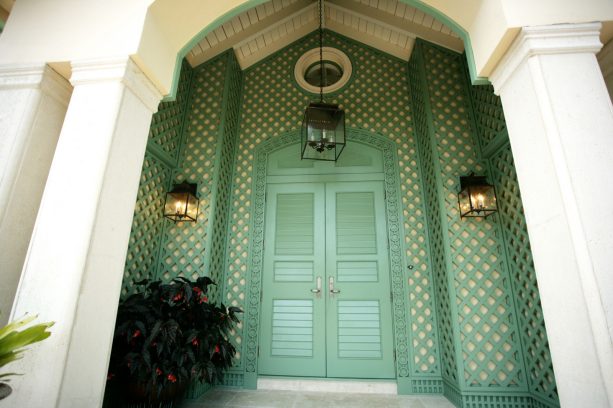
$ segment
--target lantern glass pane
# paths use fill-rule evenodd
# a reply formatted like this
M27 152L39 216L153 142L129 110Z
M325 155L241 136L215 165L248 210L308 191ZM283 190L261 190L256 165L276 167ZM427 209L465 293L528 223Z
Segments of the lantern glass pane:
M471 208L470 197L468 191L468 189L464 189L458 194L458 198L461 215L462 218L471 212Z
M473 186L469 187L470 195L471 206L473 211L486 212L496 211L497 208L496 203L496 198L493 186L489 185L485 185L483 186Z
M174 220L177 221L184 217L186 213L186 207L187 193L183 193L169 192L166 196L166 200L164 212L165 216Z
M186 214L191 220L196 221L197 219L199 208L199 199L194 196L188 193L188 197L187 208Z

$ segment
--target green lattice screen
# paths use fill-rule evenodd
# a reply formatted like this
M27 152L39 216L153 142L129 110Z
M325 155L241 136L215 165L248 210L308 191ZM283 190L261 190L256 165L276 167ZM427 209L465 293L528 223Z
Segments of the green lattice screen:
M182 64L176 97L174 101L164 102L160 104L157 112L153 115L149 135L148 148L160 156L167 160L172 167L176 167L179 157L180 147L182 140L182 133L191 82L192 69L185 59Z
M134 283L145 278L155 278L159 248L166 222L162 216L165 197L171 182L172 170L175 167L181 143L181 135L187 106L192 70L190 66L184 61L181 69L179 86L175 101L160 103L157 112L153 115L149 133L147 152L144 159L127 254L122 287L122 297L134 291Z
M171 176L171 171L168 166L149 152L145 155L132 225L122 285L122 297L134 292L134 283L147 278L155 278L155 266L164 224L162 213L166 192Z
M463 75L463 62L460 55L443 51L435 47L424 47L424 62L433 120L435 148L440 171L440 193L443 197L447 222L445 234L449 246L448 265L453 278L453 299L456 308L461 354L460 365L463 377L460 381L461 387L489 389L493 387L516 387L520 389L525 385L522 360L508 275L504 264L504 255L495 226L496 219L460 220L457 204L457 196L459 176L470 172L483 173L484 169L477 160L468 111L469 107Z
M219 57L194 71L188 111L184 128L185 135L178 166L173 175L174 182L186 181L198 184L198 193L200 200L200 210L197 222L193 223L181 222L174 224L168 222L161 246L157 272L160 279L167 281L181 275L191 279L208 274L206 260L211 249L207 247L210 231L211 208L214 169L216 160L217 141L222 117L222 105L227 58Z
M409 350L399 350L397 368L400 377L424 378L423 389L440 391L440 363L434 306L434 295L427 246L425 215L415 141L410 130L411 119L406 78L407 68L403 62L333 33L326 32L326 44L341 49L352 59L354 79L343 89L326 100L339 103L347 110L347 126L371 131L387 136L396 143L400 169L406 261L414 267L411 271L413 292L410 311L399 311L395 316L395 327L402 331L409 327ZM227 295L240 306L246 305L239 295L247 293L248 253L250 216L256 211L251 202L254 147L266 139L299 128L304 110L311 97L299 89L293 79L294 64L303 53L317 45L317 36L309 35L245 72L239 148L238 148L230 213L229 247L226 274L229 279ZM258 353L254 342L257 335L257 321L251 335L238 331L235 337L243 342L243 357L241 361L247 372L254 372ZM438 376L439 385L426 382ZM254 315L246 315L247 319L257 319L257 310Z
M528 383L531 394L546 406L558 406L559 403L539 295L523 208L511 150L506 133L502 104L499 97L494 94L492 86L471 86L470 90L477 123L479 142L482 152L493 152L489 157L489 167L497 190L500 222L504 238L504 242L508 257L508 263L521 335L521 339L528 379ZM505 143L498 148L497 138Z
M517 312L522 334L521 338L529 377L530 392L548 404L559 405L555 380L540 301L538 289L519 189L510 147L508 144L502 148L490 159L493 178L499 197L500 218L509 255L509 263L516 300Z
M432 123L429 100L425 99L425 75L423 66L421 50L415 50L409 64L409 77L414 115L415 133L418 142L423 181L424 197L428 215L428 234L434 274L436 292L436 308L438 312L438 324L442 355L442 376L449 383L458 385L456 354L455 350L453 314L447 280L444 242L437 186L439 185L438 176L439 172L437 163L433 157L432 149L430 144Z
M488 146L506 127L502 105L499 97L495 95L492 85L483 85L479 86L470 86L470 94L477 124L478 132L478 140L482 151L487 149Z

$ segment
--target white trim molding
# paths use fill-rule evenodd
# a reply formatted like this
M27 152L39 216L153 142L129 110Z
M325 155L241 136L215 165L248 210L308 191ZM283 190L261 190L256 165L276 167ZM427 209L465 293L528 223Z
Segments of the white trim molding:
M70 81L74 86L111 81L116 81L121 82L137 96L150 111L154 113L157 111L162 95L152 82L132 59L128 57L119 57L121 58L107 59L83 60L71 62L72 70L72 74Z
M579 24L564 24L543 26L523 27L508 51L491 74L490 80L494 87L496 94L499 94L501 89L519 66L529 58L536 55L559 54L590 53L595 54L603 47L599 37L602 24L598 22Z

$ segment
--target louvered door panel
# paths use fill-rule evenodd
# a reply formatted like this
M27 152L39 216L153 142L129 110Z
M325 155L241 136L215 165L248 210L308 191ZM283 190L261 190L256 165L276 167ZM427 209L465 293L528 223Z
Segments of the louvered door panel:
M330 183L326 185L326 269L328 277L334 279L334 289L341 292L328 296L327 311L327 377L362 378L395 378L395 373L393 361L391 310L386 222L382 182L361 182L357 183Z
M311 292L315 288L317 274L325 273L325 252L324 227L325 223L324 188L323 184L305 183L288 184L270 184L267 189L262 301L260 353L258 365L258 373L269 375L291 375L324 377L326 373L325 360L325 299Z

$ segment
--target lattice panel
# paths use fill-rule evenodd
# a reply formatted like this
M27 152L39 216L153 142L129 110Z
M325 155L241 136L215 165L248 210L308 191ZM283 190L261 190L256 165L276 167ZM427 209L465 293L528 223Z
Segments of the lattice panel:
M176 162L178 159L181 141L181 132L188 100L189 96L190 79L192 74L192 70L188 63L184 59L180 75L176 97L175 101L164 102L160 103L157 112L153 115L149 134L149 142L159 148L171 161Z
M524 213L511 150L508 144L497 152L491 159L493 178L497 190L500 219L503 227L507 250L509 254L509 263L515 295L517 299L516 304L522 336L526 364L529 376L528 380L531 392L545 400L559 405L555 380L540 301Z
M155 262L157 258L160 241L164 225L163 212L165 196L171 175L171 170L160 160L150 153L147 153L144 159L130 237L123 278L121 295L126 296L134 292L134 283L147 278L153 278L155 274Z
M206 247L208 237L210 233L209 226L214 168L216 157L217 142L222 114L221 110L222 104L226 66L226 59L221 57L194 71L192 82L190 105L185 125L186 136L179 163L179 167L174 176L175 182L187 181L198 184L198 192L200 199L200 212L196 223L168 223L162 244L158 266L158 278L168 281L178 276L194 279L199 276L209 275L209 271L205 270L207 253L211 249Z
M431 253L436 290L435 295L437 306L438 326L443 358L442 363L442 377L457 384L457 368L456 355L454 347L453 320L447 281L445 253L443 234L437 189L437 171L430 144L430 133L428 119L426 111L425 91L422 79L424 75L421 49L416 48L409 65L409 79L411 86L411 94L413 99L415 132L418 141L423 180L424 200L427 207L428 217L429 246ZM412 277L409 281L411 297L415 289Z
M492 85L481 85L479 86L471 86L470 89L473 106L479 132L479 142L482 149L486 148L489 143L504 129L506 128L506 124L500 98L494 94Z
M504 263L503 254L493 219L460 220L457 204L458 178L470 172L483 173L485 169L477 162L469 119L468 103L463 75L461 56L446 52L436 47L424 47L425 70L432 113L438 162L441 173L441 184L447 220L446 239L449 245L454 288L461 347L464 385L468 387L522 387L525 383L518 333L513 315L512 295Z
M420 356L416 363L412 358L409 362L406 348L398 351L399 376L407 376L412 372L435 374L440 368L437 345L435 316L433 304L434 294L429 275L425 222L415 141L410 130L410 116L406 78L406 66L402 62L327 31L326 44L340 48L352 58L355 78L348 86L326 101L340 103L347 111L347 126L376 132L388 137L397 144L401 176L401 197L404 207L405 245L408 260L419 273L414 283L421 288L415 300L417 306L412 310L411 322L417 322L412 337L419 339L411 348L410 354ZM293 70L296 60L307 50L317 46L316 36L310 35L245 72L240 144L238 148L232 196L228 254L226 275L232 280L233 286L227 292L227 297L241 307L245 302L238 296L246 292L245 280L248 264L249 224L253 209L251 201L254 147L264 140L299 128L304 110L311 98L300 90L293 81ZM395 314L395 327L404 330L408 323L408 316L399 317L404 311Z

